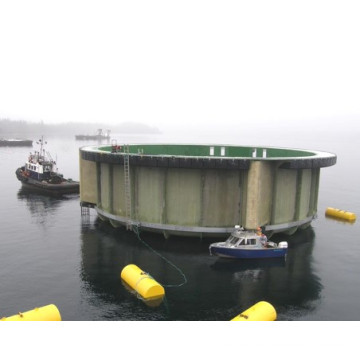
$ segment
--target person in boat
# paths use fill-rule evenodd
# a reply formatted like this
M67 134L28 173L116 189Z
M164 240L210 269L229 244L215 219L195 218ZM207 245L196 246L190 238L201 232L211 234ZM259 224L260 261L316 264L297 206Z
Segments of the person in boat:
M262 231L261 227L258 227L256 231L256 234L261 237L260 238L261 244L265 247L267 247L267 239L266 235L262 233Z

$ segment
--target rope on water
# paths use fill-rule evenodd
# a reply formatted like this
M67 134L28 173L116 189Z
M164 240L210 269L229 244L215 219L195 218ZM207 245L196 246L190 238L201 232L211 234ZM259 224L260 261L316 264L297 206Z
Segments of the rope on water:
M133 230L137 237L139 241L140 241L153 252L161 258L167 263L178 271L183 278L183 282L179 284L170 284L166 285L162 284L163 287L179 287L184 285L187 283L187 279L185 275L182 270L173 263L158 252L155 250L140 237L140 229L138 225L133 225Z

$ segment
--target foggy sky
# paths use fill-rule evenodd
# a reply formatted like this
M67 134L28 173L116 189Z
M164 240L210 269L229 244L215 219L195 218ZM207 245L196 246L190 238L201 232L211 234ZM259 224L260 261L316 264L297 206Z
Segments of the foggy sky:
M215 131L222 127L230 128L241 125L274 123L288 126L336 119L340 124L344 121L358 121L360 113L360 67L359 36L360 32L359 11L356 1L196 1L60 1L0 1L0 118L20 119L50 123L71 122L96 122L117 123L133 121L155 126L165 131L192 127Z

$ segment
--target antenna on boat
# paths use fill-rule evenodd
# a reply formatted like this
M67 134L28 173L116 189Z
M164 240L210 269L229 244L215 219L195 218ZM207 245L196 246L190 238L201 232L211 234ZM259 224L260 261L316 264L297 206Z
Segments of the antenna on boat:
M44 142L43 137L43 134L41 138L42 139L37 140L39 141L35 143L40 144L40 154L44 153L43 152L43 146L45 142L46 145L47 143L46 141Z

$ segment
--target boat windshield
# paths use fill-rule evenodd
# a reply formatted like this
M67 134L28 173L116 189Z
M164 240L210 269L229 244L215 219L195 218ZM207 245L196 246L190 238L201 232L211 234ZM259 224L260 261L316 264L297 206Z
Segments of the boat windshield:
M240 237L231 235L227 240L226 243L229 245L235 246L235 245L239 246L246 245L256 245L256 238L252 237L246 237L248 236L243 237L243 236Z
M238 242L239 238L232 236L230 236L227 241L230 245L234 245Z

